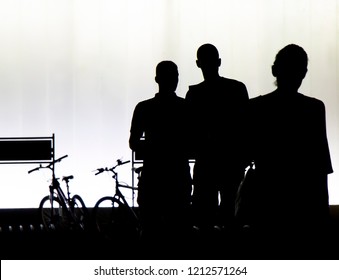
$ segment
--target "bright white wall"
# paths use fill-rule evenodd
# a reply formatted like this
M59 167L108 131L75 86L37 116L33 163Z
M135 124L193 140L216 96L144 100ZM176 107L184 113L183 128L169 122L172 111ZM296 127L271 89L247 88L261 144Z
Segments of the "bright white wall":
M210 42L218 47L222 60L220 74L244 81L251 97L267 93L275 88L270 69L276 53L287 44L296 43L304 47L310 58L308 74L300 91L323 100L327 109L328 134L334 169L339 171L339 98L338 94L339 24L339 2L335 0L241 0L237 1L227 0L142 0L0 0L0 137L15 136L48 136L56 133L56 156L69 155L56 169L58 176L73 174L75 178L71 186L71 192L80 194L88 206L92 206L102 196L112 193L112 180L108 175L94 176L93 170L98 167L113 165L118 158L131 159L131 153L128 147L129 128L134 106L141 100L152 97L157 89L154 80L154 68L159 61L167 59L177 63L181 75L177 93L184 98L189 85L201 81L202 76L195 64L196 49L203 43ZM37 207L42 196L47 194L48 172L27 174L27 170L36 166L0 165L0 208ZM329 178L331 204L339 204L339 174L334 172ZM131 183L131 165L121 167L120 179Z

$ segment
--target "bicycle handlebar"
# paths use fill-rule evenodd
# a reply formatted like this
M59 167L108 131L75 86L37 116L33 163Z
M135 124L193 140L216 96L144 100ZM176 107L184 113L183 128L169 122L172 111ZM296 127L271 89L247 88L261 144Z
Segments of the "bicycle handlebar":
M53 163L55 163L59 162L65 158L69 156L67 155L65 155L61 157L60 158L55 160Z
M106 167L104 168L100 168L96 169L97 173L94 174L97 175L103 173L105 171L109 171L114 172L114 169L118 166L120 166L126 164L130 162L130 160L124 161L124 162L120 160L117 160L117 164L114 167L110 168Z
M98 172L96 173L94 174L97 175L105 171L107 171L107 168L100 168L96 170Z
M65 158L69 156L67 155L65 155L55 160L46 166L42 166L42 164L40 164L40 166L28 171L29 174L35 171L37 171L43 168L50 168L51 170L51 166L55 165L54 164L59 162Z
M28 175L29 174L40 169L41 167L41 166L28 171Z
M126 164L130 162L130 160L123 162L121 160L117 160L117 163L119 163L115 166L118 166Z

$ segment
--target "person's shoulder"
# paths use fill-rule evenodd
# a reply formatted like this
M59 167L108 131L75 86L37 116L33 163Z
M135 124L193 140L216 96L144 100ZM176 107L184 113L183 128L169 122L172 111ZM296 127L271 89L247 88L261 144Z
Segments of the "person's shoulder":
M299 93L299 97L305 101L306 102L314 104L324 104L322 103L324 102L319 99L315 97L309 96Z
M221 77L221 82L233 85L233 86L244 87L245 85L244 83L238 80L224 77Z
M186 103L185 98L182 97L177 95L176 93L171 100L177 104L184 104Z
M249 102L252 103L262 102L260 101L263 100L264 96L263 95L260 95L250 98Z
M189 100L195 99L202 94L199 93L204 91L204 81L197 84L189 85L188 90L188 92L186 94L185 99L191 101Z
M155 98L153 97L151 98L149 98L141 101L137 103L136 108L136 109L140 109L139 110L143 108L147 107L154 103Z
M271 99L273 97L272 93L268 93L266 94L260 95L250 98L250 102L253 103L264 102Z
M321 110L325 108L325 106L323 101L314 97L308 96L305 95L300 93L299 96L300 100L307 106L319 109L321 109Z
M189 91L193 91L201 89L204 85L206 83L203 81L197 84L189 85Z
M179 102L185 102L185 98L184 98L180 96L176 96L176 100Z
M246 86L244 83L238 80L224 77L220 77L222 78L220 80L222 85L221 87L228 89L232 89L232 92L234 92L238 94L238 95L240 94L248 99L248 94Z
M275 98L274 92L273 92L265 94L256 96L249 99L249 104L250 108L257 108L264 107L268 104L272 103Z

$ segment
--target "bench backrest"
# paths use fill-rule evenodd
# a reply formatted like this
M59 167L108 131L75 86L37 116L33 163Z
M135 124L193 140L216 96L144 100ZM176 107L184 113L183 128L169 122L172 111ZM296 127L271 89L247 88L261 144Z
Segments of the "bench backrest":
M0 138L0 164L12 164L35 163L48 163L54 161L54 134L50 137L12 137Z

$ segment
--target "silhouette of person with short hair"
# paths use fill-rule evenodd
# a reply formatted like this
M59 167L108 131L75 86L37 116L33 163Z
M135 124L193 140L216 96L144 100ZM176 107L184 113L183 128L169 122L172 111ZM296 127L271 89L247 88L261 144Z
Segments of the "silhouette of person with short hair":
M307 53L299 46L291 44L278 51L272 69L272 73L276 80L277 89L271 93L251 99L249 107L249 140L251 156L255 163L257 184L252 197L255 208L251 209L253 216L253 226L260 228L265 231L269 228L277 232L307 233L308 235L325 227L329 217L329 209L327 179L328 174L333 173L326 131L325 107L322 101L297 92L307 72L308 60Z
M157 64L155 81L160 89L153 98L138 103L134 111L131 126L129 143L132 150L143 155L143 167L138 186L138 200L144 236L150 239L163 236L167 231L169 235L178 233L188 225L188 213L191 199L192 183L187 153L188 138L187 133L187 111L184 99L177 96L175 92L178 82L178 72L177 65L171 61L163 61ZM144 136L144 140L140 139Z
M196 85L190 86L186 96L186 100L189 107L192 143L192 155L195 159L193 178L194 192L193 190L192 207L196 225L202 229L211 230L218 222L217 216L219 204L219 195L220 193L221 226L232 228L234 223L235 201L236 192L240 182L244 175L245 168L242 153L244 140L243 136L243 125L246 107L249 99L246 87L242 82L220 76L219 69L221 62L217 48L211 44L204 44L198 48L196 64L202 71L204 81Z

